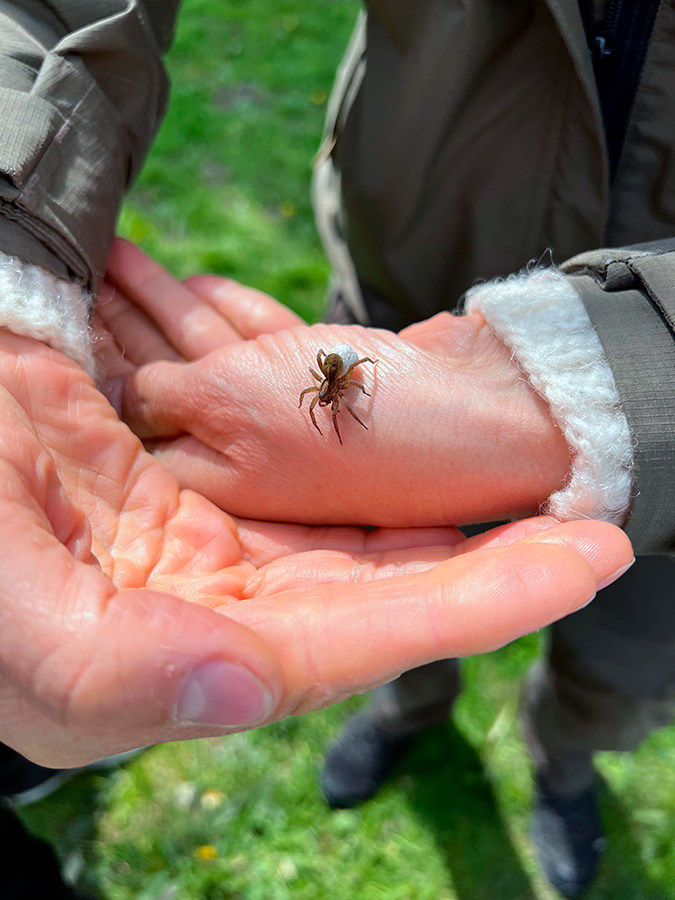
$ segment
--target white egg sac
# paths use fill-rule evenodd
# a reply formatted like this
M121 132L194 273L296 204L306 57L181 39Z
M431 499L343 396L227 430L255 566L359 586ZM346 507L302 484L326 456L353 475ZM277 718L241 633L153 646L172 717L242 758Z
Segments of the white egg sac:
M357 352L349 344L339 344L328 350L327 355L336 354L342 359L342 372L344 372L359 359Z

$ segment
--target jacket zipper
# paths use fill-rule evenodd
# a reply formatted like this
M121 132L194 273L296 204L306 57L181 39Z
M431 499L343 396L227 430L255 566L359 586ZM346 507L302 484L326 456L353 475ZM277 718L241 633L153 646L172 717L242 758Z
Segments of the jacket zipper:
M627 130L657 13L661 0L609 0L603 23L599 29L594 23L594 0L582 0L581 7L592 57L604 125L610 173L610 184L614 182Z

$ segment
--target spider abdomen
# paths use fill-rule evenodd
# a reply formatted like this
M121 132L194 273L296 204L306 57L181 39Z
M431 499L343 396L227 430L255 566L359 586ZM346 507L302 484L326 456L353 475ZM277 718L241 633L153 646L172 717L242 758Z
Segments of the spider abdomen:
M359 357L356 351L350 345L342 343L337 345L330 349L326 355L324 362L324 366L332 369L333 367L337 368L336 374L340 375L348 370L350 366L356 363ZM332 358L337 356L337 360Z

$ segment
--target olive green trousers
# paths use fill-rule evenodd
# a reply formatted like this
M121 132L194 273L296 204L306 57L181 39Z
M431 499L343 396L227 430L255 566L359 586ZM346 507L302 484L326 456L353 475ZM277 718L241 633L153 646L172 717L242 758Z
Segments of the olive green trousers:
M632 569L617 582L600 592L591 605L550 627L545 655L531 668L524 687L521 708L524 733L539 775L551 789L564 793L579 791L593 782L592 754L598 750L633 750L654 729L671 723L675 709L675 563L663 556L639 557ZM458 660L442 660L403 674L395 681L373 691L369 713L380 727L395 734L409 734L445 721L462 687Z
M598 750L632 750L654 729L671 723L675 709L675 562L667 556L643 556L621 579L603 590L589 606L550 627L544 657L533 666L524 685L521 707L524 733L539 774L552 789L564 793L582 790L593 781L592 754ZM358 321L398 331L403 323L394 309L360 282L346 246L339 199L339 175L331 165L319 165L315 171L314 202L318 228L334 271L334 282L325 320L332 323L352 324ZM441 660L403 674L395 681L372 692L369 713L381 728L396 734L409 734L445 721L462 687L458 660Z
M531 669L523 689L521 710L524 734L540 777L554 790L565 794L586 788L594 778L592 755L597 750L633 750L653 729L670 724L675 714L675 562L667 556L642 556L622 578L599 593L589 606L550 627L545 654ZM399 679L372 692L369 713L381 728L396 734L408 734L445 722L461 689L460 661L452 659L435 662L400 675ZM349 325L356 319L339 289L335 290L325 320ZM387 328L386 318L366 289L361 288L371 321Z

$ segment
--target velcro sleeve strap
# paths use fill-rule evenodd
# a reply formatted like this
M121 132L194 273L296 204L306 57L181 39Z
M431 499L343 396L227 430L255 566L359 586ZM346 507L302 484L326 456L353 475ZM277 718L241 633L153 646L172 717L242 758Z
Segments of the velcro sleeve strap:
M661 254L642 256L630 259L628 263L629 268L638 276L649 296L659 309L673 331L675 331L675 251Z
M630 519L626 528L638 554L675 552L675 240L618 249L596 250L573 258L561 267L579 292L611 366L634 446L633 494Z

